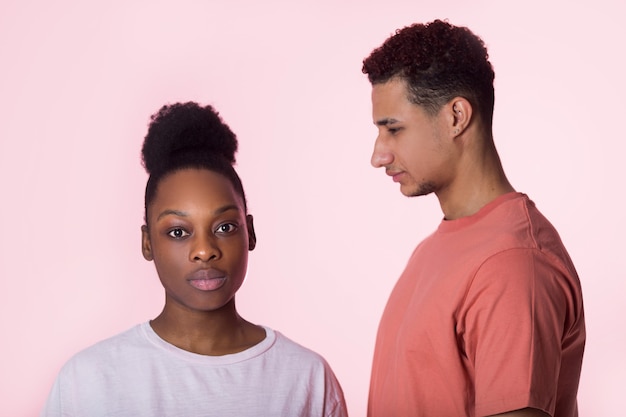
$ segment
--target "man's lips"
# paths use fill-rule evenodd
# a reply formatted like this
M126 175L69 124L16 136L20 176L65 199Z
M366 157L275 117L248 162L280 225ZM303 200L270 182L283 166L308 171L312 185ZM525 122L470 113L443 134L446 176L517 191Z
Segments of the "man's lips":
M387 170L386 173L387 175L391 176L393 181L395 182L399 182L401 178L401 176L405 173L402 171L395 171Z
M227 277L223 271L211 268L212 269L200 269L191 274L187 279L191 286L202 291L213 291L222 287L226 281Z

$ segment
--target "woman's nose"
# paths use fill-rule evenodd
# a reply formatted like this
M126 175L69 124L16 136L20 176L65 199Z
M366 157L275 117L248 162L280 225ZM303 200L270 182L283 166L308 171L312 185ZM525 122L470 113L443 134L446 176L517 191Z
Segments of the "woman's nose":
M214 237L206 236L201 234L194 237L193 245L190 252L190 260L194 262L197 261L207 262L213 259L219 258L221 254Z

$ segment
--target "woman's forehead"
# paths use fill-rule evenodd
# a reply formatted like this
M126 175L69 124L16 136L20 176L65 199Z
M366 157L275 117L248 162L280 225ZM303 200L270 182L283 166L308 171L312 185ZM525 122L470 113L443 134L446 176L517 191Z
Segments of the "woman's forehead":
M243 200L229 179L223 175L206 169L189 168L173 172L162 178L157 187L156 194L151 206L172 205L201 205L214 207L231 205L235 205L239 207L243 210Z

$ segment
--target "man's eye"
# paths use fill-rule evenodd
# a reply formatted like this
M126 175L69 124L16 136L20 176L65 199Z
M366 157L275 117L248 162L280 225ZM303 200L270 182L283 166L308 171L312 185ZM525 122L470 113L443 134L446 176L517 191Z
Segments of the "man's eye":
M216 230L216 233L222 234L226 234L235 232L238 228L236 224L230 223L226 223L219 225Z
M181 228L176 228L174 229L173 229L168 232L168 236L173 237L171 238L179 239L188 236L189 234L188 232Z
M402 129L400 128L388 128L388 132L392 135L394 135L400 130Z

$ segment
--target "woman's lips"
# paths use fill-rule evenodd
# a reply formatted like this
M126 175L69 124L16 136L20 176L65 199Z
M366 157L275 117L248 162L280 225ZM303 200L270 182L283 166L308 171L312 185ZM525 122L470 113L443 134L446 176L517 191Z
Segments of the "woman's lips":
M226 281L226 277L220 277L222 278L199 279L190 279L189 281L190 285L197 289L204 291L213 291L218 289L222 287Z
M222 271L215 269L201 269L196 271L188 277L188 281L190 285L197 289L204 291L213 291L218 289L222 287L226 281L226 274Z

